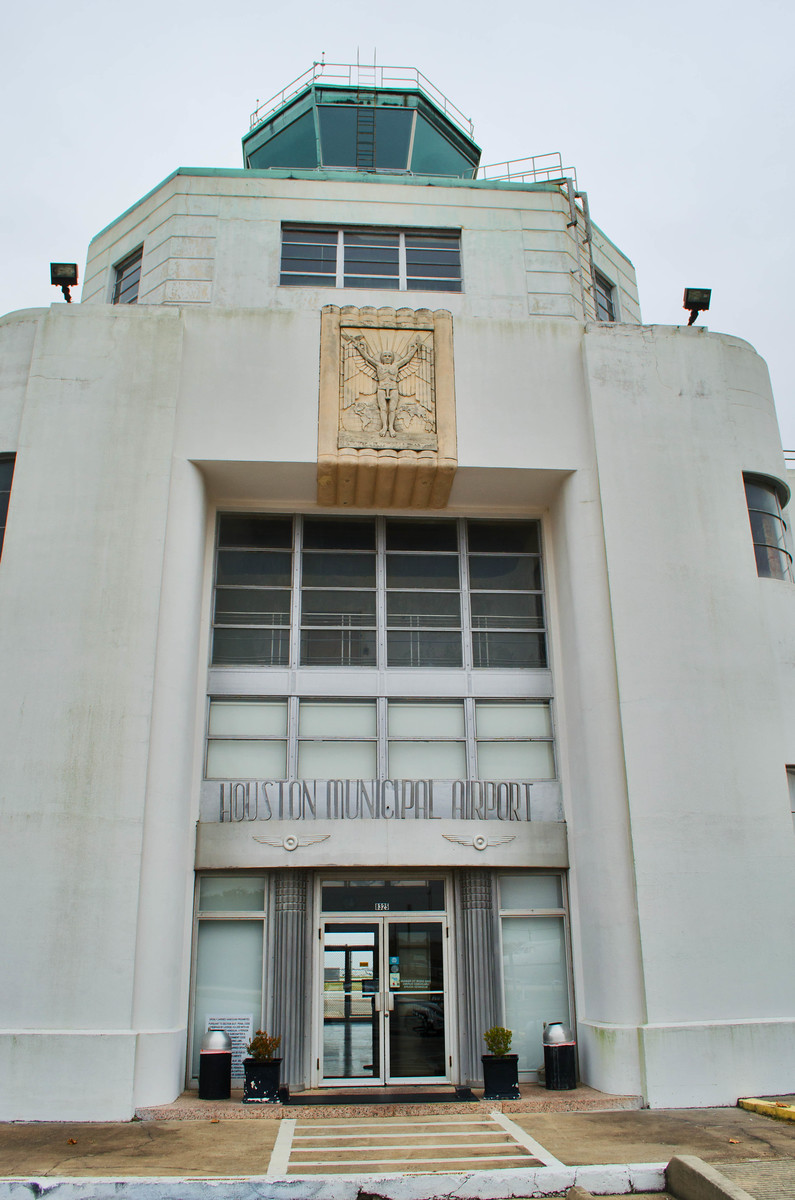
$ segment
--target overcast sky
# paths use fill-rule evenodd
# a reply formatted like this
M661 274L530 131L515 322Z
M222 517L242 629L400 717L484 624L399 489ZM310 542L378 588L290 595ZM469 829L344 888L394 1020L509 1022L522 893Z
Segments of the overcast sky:
M0 67L3 122L2 253L0 312L51 304L61 295L49 285L49 261L78 261L81 272L90 238L178 166L233 167L242 165L240 142L254 108L299 75L325 52L327 62L370 61L417 67L474 121L484 163L558 150L577 170L580 187L588 191L593 219L636 264L644 322L681 324L684 285L712 287L712 309L699 322L750 341L769 364L785 447L795 449L795 369L786 288L793 273L793 62L795 7L790 0L668 0L653 5L636 0L489 0L407 0L385 4L361 0L280 4L247 0L139 0L127 6L92 0L45 0L36 4L10 6L4 17Z

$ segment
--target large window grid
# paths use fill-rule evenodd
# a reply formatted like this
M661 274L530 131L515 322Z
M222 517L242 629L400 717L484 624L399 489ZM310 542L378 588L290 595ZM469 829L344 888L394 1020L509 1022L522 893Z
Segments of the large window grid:
M362 699L225 697L210 699L205 776L209 779L464 779L552 780L556 777L550 702L495 699L404 700Z
M314 518L228 514L219 518L212 660L214 666L527 669L547 666L539 522L535 521L437 520L389 518Z
M409 291L462 291L460 232L445 230L345 229L311 226L283 226L280 284L336 288L351 287Z

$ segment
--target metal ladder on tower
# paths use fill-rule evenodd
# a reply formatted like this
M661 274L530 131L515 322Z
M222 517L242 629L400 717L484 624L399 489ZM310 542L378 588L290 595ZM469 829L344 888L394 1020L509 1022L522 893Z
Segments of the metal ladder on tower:
M375 67L369 68L359 66L357 73L356 112L356 170L375 172L376 168L376 92ZM372 73L372 85L368 87L366 78L362 87L362 74L368 72Z

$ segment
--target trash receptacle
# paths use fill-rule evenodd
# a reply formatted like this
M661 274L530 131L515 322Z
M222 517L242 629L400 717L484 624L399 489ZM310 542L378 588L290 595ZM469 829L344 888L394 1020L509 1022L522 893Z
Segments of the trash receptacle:
M571 1030L560 1022L551 1022L544 1025L543 1039L545 1074L545 1082L547 1090L573 1090L576 1086L575 1042Z
M210 1100L230 1098L231 1090L232 1045L229 1035L221 1030L209 1030L202 1039L200 1050L199 1081L199 1098Z

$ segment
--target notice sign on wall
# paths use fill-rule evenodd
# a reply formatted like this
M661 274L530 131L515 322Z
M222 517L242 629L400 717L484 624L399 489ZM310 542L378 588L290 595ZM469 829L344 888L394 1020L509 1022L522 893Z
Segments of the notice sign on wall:
M206 1032L210 1030L223 1030L230 1038L232 1045L232 1078L244 1078L243 1058L247 1056L247 1046L253 1036L253 1014L211 1014L206 1017Z

